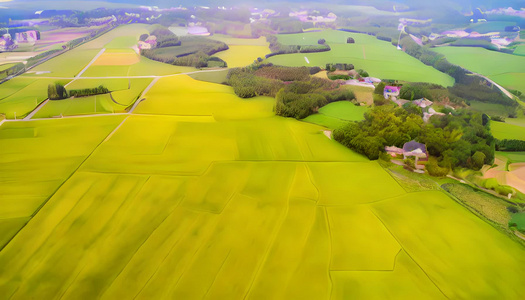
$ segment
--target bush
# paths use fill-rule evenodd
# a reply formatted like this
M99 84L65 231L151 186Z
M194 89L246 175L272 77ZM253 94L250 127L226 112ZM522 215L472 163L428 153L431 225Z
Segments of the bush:
M318 44L323 45L327 42L326 41L325 39L319 39L318 42Z
M348 75L328 75L328 78L331 80L348 80L352 78Z
M310 67L309 69L310 75L313 75L318 73L323 70L320 67L316 66L314 67Z
M386 83L385 82L381 82L375 87L374 92L374 94L378 94L379 95L384 96L384 90L386 86Z
M382 106L387 104L391 102L390 101L389 99L385 99L383 95L375 94L373 96L373 101L375 106Z
M431 157L428 162L426 166L426 169L431 176L438 177L445 177L449 174L450 170L451 169L440 167L438 164L436 159L432 157Z
M505 122L505 118L501 116L495 115L494 115L489 118L493 121L500 122Z
M355 41L352 37L348 37L347 39L347 43L355 43Z
M514 194L514 190L512 187L508 186L499 185L494 188L494 189L497 193L503 196L507 196L510 194Z
M507 209L508 212L513 213L518 213L519 211L517 207L513 206L508 206Z
M357 71L360 76L365 77L369 77L369 73L361 69L360 69Z

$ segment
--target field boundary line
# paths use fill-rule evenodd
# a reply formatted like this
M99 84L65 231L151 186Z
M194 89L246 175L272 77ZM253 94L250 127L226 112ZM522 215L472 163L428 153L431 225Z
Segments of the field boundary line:
M290 210L290 199L291 189L293 184L293 180L292 178L288 186L288 192L286 198L286 205L281 217L279 218L279 222L272 233L271 241L269 242L267 247L265 250L263 258L262 257L257 267L253 273L249 286L248 286L244 295L242 299L247 299L248 295L249 296L255 282L259 277L260 273L267 261L271 250L273 247L285 222ZM294 175L297 172L296 169Z
M384 227L391 235L394 238L401 248L409 257L421 270L430 281L440 292L446 299L450 299L441 289L428 274L414 258L413 258L400 241L386 225L384 221L377 215L371 207L369 209L376 218L381 222ZM397 254L396 257L397 259Z
M83 75L82 74L86 72L89 67L91 67L92 64L106 51L106 48L102 48L96 56L89 62L87 66L78 73L75 77L75 78L79 78Z
M139 296L149 283L152 279L159 271L168 257L170 256L176 246L180 243L180 239L178 239L172 243L169 250L166 254L162 260L154 269L154 270L146 281L142 286L137 293L133 298L134 300ZM124 268L117 276L110 285L104 292L103 295L106 293L113 284L120 276L122 272L133 259L137 253L144 246L151 236L154 233L163 225L166 220L170 218L179 206L180 202L179 203L153 231L150 235L141 245L133 255L129 262L128 262ZM194 225L199 221L197 216L189 228L188 231L193 228ZM173 232L171 232L170 237L172 236Z
M79 170L84 164L103 143L104 143L105 139L99 143L85 158L70 174L53 192L46 200L42 202L40 206L34 211L30 218L16 233L0 250L1 251L8 246L11 241L23 230L42 209L42 208L46 206L50 199L69 181ZM112 134L118 128L128 119L126 117L112 132L108 134L108 136Z
M330 281L330 295L329 299L332 299L333 293L333 285L334 285L332 276L331 275L331 270L333 255L333 247L332 230L328 212L326 207L321 207L324 211L326 220L326 224L328 229L328 233L330 248L330 258L328 268L328 273Z

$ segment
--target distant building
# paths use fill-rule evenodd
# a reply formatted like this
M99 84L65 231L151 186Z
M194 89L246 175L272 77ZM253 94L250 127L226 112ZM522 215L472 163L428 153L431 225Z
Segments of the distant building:
M421 98L423 99L420 99L412 101L412 103L418 106L423 109L427 107L429 107L433 105L433 102L425 98Z
M446 115L444 113L436 112L433 108L429 108L428 112L424 112L423 115L423 120L426 124L429 121L432 116L442 116Z
M400 93L401 87L397 86L385 86L384 93L384 98L387 99L394 98L396 99L399 95Z
M37 41L38 39L38 34L35 30L31 30L31 31L20 32L16 33L16 37L15 39L19 42L24 42L33 43Z
M386 153L390 155L395 158L395 157L403 155L403 150L404 149L393 146L386 146L385 149Z
M406 143L405 143L403 147L403 153L404 159L408 158L409 157L415 157L416 163L417 166L418 161L428 161L428 155L426 145L415 141L411 141Z

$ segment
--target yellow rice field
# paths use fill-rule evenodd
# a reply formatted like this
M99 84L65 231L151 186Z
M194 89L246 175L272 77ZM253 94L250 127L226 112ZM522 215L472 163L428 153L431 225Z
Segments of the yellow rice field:
M1 230L7 244L0 252L0 266L8 272L0 272L0 294L12 299L136 299L466 299L522 299L525 295L525 249L440 192L407 193L377 162L372 162L329 139L322 132L324 127L273 116L273 100L266 98L244 100L236 97L230 87L198 81L182 75L160 79L131 116L81 118L16 123L0 126L0 161L7 164L10 173L2 173L0 184L7 190L9 206L0 206L0 215L25 218L12 220L21 223ZM45 204L33 215L38 202L30 199L33 195ZM97 119L95 128L84 127ZM52 183L48 174L59 174ZM17 178L18 185L10 184L10 178Z

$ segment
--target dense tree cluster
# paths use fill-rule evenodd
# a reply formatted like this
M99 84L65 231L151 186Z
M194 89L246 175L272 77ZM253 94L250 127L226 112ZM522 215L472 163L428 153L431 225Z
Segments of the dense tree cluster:
M283 81L300 81L309 80L310 76L310 68L306 67L294 67L272 66L268 66L259 69L255 71L255 75L271 79L277 79Z
M275 110L277 115L301 119L316 112L321 107L331 102L343 100L351 100L356 98L351 91L344 89L340 89L338 84L332 81L310 76L311 70L306 67L286 67L258 64L257 63L248 67L242 68L238 68L230 70L228 76L228 84L232 86L237 96L244 98L249 98L257 96L267 96L276 97L276 106Z
M455 115L449 115L431 118L428 124L423 123L420 115L391 105L386 105L373 108L365 114L365 120L358 122L352 122L334 132L334 139L346 146L372 159L377 159L386 146L393 146L402 147L407 141L416 140L426 145L428 153L436 159L430 162L430 168L434 174L442 173L456 167L463 167L478 169L484 164L490 164L494 159L495 141L490 132L488 117L468 111L462 110Z
M159 48L169 47L176 46L180 46L181 42L177 36L171 31L167 28L163 26L159 25L155 25L155 27L150 31L150 35L155 36L156 38L156 47Z
M58 83L50 84L48 86L48 98L51 100L59 100L63 99L68 98L68 94L63 84L56 82Z
M333 102L346 100L350 101L355 99L355 95L352 91L345 89L337 89L327 90L326 87L332 85L325 80L318 78L312 78L308 81L297 81L287 85L278 92L276 96L276 104L275 111L277 115L285 117L290 117L298 119L303 119L310 115L318 112L319 108Z
M82 97L96 95L109 93L109 89L101 85L95 88L90 88L74 90L69 90L69 93L68 91L70 97Z
M337 70L352 70L354 69L354 65L353 64L341 63L327 63L326 66L326 70L330 72L333 72Z

